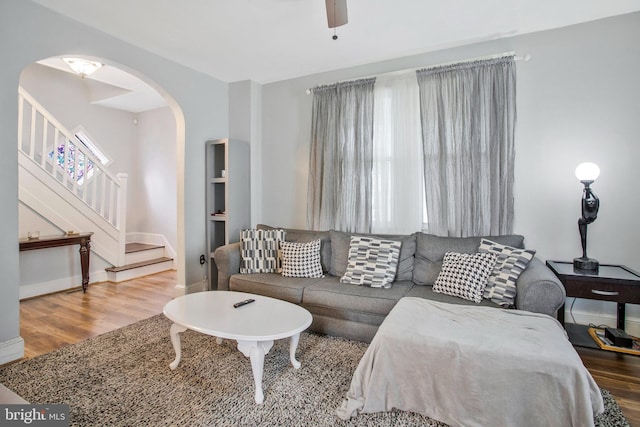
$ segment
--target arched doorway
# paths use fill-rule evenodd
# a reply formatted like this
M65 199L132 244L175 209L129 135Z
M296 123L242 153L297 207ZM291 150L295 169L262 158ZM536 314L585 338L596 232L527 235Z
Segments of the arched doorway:
M184 118L180 108L170 95L157 85L136 71L100 58L79 57L104 64L99 70L88 76L76 75L63 60L64 55L44 59L28 66L21 72L20 85L27 92L74 136L79 128L109 160L109 166L114 173L127 174L127 192L126 234L151 239L164 239L178 272L178 283L184 283L184 239L177 230L183 229L182 184L184 177ZM75 255L69 256L68 249L59 248L59 253L37 254L20 255L20 293L29 296L60 290L73 285L78 268ZM44 234L69 230L65 222L47 217L47 211L19 202L19 231L21 236L32 230L37 230ZM91 262L92 281L101 281L104 268L114 264L107 255L101 256L96 241ZM41 145L41 156L55 163L54 152L58 145L50 136L49 146ZM29 268L33 264L42 265L44 261L46 269Z

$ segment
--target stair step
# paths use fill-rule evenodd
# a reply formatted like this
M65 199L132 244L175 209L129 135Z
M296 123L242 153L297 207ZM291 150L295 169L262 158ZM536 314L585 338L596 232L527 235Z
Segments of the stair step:
M111 267L106 269L107 275L107 280L114 283L117 283L169 270L174 269L174 262L172 258L164 257L160 257L154 259L145 261L132 263L119 267Z
M145 244L143 243L134 242L130 243L126 243L125 248L125 252L126 254L144 251L156 249L163 249L164 247L163 245Z
M164 245L148 244L135 242L125 244L125 257L124 264L134 264L147 261L152 260L166 256Z
M112 267L106 268L106 271L115 273L151 265L172 261L172 258L162 257L160 258L156 258L151 260L139 262L134 263L125 265L120 267Z

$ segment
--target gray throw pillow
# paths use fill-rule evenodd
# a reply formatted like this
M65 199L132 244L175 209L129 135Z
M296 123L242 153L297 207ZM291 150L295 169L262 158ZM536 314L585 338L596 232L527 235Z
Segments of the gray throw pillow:
M444 237L418 232L416 236L415 265L414 264L412 281L417 285L432 285L435 281L441 269L443 258L446 252L469 253L477 253L482 237ZM502 236L483 236L493 241L516 248L523 248L524 237L520 235L504 235Z
M477 303L481 302L488 278L493 270L497 258L496 254L486 252L470 254L451 252L447 252L444 256L442 268L433 286L433 291L465 299Z
M416 240L415 233L410 235L382 235L349 233L335 230L330 230L331 248L331 263L328 271L331 275L340 277L343 276L347 268L350 244L352 236L369 237L384 240L400 241L401 246L398 264L394 281L411 281L413 277L414 257L416 249Z
M290 242L307 243L319 239L321 240L320 261L324 272L328 272L331 264L331 248L330 235L329 231L321 231L307 230L279 227L275 227L263 224L258 224L255 229L270 230L283 229L286 233L286 241Z
M497 243L488 239L482 239L479 248L480 252L494 253L498 257L485 289L483 297L505 307L513 307L515 300L517 288L516 283L520 275L526 268L535 255L536 251L515 248Z
M340 282L342 283L359 285L382 288L390 288L395 277L400 251L401 243L397 241L385 240L362 236L352 236L350 245L347 268L345 274L341 277Z
M264 230L246 229L241 231L240 242L241 246L240 250L241 254L240 274L268 273L281 273L282 261L280 251L280 242L284 241L286 233L284 230Z
M304 243L281 241L282 267L282 275L286 277L295 277L318 278L323 277L323 272L320 260L321 239Z

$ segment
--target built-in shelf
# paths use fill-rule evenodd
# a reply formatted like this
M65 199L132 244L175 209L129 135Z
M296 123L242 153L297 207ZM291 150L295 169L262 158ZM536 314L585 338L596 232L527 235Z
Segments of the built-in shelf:
M240 231L250 226L249 143L240 141L225 139L207 141L206 146L206 178L207 186L206 190L207 242L207 250L210 254L209 283L209 290L217 289L217 269L213 257L216 248L226 244L239 241ZM224 215L213 215L218 212L224 212Z

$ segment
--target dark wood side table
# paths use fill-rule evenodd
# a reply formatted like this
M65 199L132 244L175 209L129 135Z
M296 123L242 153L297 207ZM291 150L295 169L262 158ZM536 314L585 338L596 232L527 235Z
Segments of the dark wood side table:
M600 265L598 273L588 273L574 270L572 262L564 261L547 261L546 264L554 273L564 285L567 297L573 297L617 302L617 328L625 330L625 303L640 304L640 273L633 270L623 265L610 265L606 264ZM565 305L558 310L558 320L566 327L573 342L576 337L572 337L572 332L581 334L586 332L587 327L567 326L564 322Z
M90 241L93 232L88 232L69 235L67 234L60 236L44 236L34 239L19 239L19 250L22 251L80 244L79 254L80 254L82 277L82 286L83 292L86 292L88 286L89 280Z

